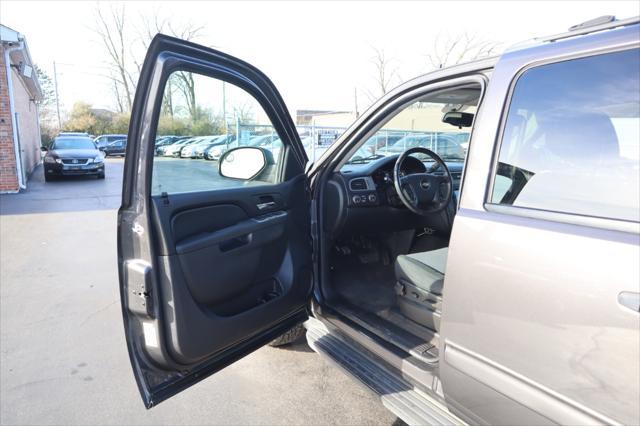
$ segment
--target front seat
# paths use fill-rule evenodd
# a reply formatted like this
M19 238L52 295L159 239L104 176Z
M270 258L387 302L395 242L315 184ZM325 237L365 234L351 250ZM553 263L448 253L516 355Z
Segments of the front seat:
M440 249L398 256L395 263L397 306L404 315L413 321L434 331L439 332L441 313L442 294L448 247Z

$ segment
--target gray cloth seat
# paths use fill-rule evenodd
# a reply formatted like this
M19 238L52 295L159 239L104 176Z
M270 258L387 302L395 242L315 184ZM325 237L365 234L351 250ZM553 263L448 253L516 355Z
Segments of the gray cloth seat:
M410 319L435 331L439 331L441 302L448 249L448 247L430 251L398 256L395 263L397 304L401 312Z

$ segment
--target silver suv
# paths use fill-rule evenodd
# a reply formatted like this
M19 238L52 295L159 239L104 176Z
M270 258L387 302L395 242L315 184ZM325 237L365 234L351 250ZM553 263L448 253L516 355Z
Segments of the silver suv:
M379 394L384 405L409 424L640 424L640 26L638 18L621 21L605 18L574 27L570 32L518 46L498 57L438 70L408 82L384 96L364 114L311 166L284 102L268 77L246 62L192 43L158 34L149 47L136 94L128 139L122 202L118 218L118 252L123 318L132 367L145 405L150 408L268 343L287 344L305 330L309 345ZM227 99L240 99L258 117L250 125L273 130L281 140L277 149L247 145L228 150L217 163L154 157L153 150L165 83L173 72L189 72L207 83L201 96L209 107L222 104L214 95L227 91ZM359 149L374 135L400 131L427 135L431 143L384 155L357 155ZM442 134L469 144L454 157L439 149ZM239 120L227 129L241 141L251 136Z

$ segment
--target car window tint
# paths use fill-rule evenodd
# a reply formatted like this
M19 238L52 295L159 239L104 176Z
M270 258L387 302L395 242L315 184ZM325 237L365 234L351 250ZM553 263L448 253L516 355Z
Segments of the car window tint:
M206 191L254 185L264 185L277 183L278 170L283 152L283 144L268 117L258 101L241 88L214 78L178 70L170 76L165 87L156 136L156 143L152 177L152 194ZM221 176L219 172L219 158L229 150L244 146L254 146L264 151L268 161L268 167L253 180L233 179ZM163 135L171 138L169 143L161 143Z
M640 209L640 50L633 49L544 65L526 71L517 81L508 112L491 199L492 203L584 215L635 221L639 221Z

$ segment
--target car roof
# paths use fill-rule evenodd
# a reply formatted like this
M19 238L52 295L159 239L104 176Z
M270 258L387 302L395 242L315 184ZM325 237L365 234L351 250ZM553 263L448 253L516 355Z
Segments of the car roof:
M70 140L74 140L87 139L93 142L93 141L89 136L85 135L67 135L61 134L63 135L59 135L54 138L54 141L61 139Z

